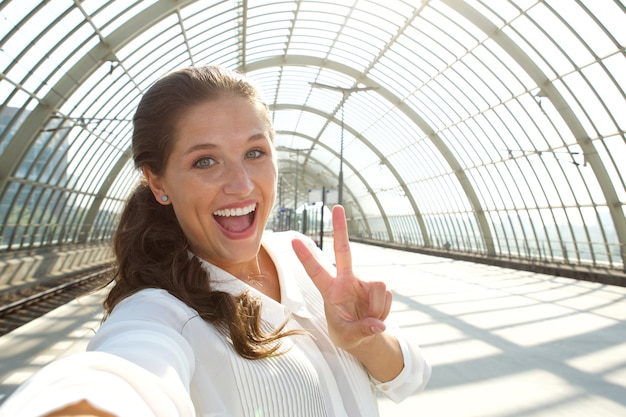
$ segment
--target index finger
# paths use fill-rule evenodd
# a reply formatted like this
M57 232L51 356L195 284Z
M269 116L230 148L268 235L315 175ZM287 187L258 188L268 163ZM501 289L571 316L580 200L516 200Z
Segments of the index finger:
M292 239L292 247L297 256L314 284L323 295L326 291L326 290L331 284L333 279L311 252L304 242L298 239Z
M351 252L349 242L349 238L347 229L347 225L344 208L340 205L335 205L332 210L332 214L334 237L334 245L335 259L338 277L344 274L352 274L352 265Z

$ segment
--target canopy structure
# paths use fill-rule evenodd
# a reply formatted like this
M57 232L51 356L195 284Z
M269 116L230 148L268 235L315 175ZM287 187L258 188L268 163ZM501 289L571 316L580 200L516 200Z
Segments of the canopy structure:
M346 207L353 237L408 247L566 267L594 267L623 272L626 255L626 51L626 6L623 0L170 0L148 1L116 0L3 0L0 4L0 249L4 252L110 240L125 198L139 178L130 159L131 119L140 96L156 79L169 71L192 65L218 64L247 73L260 87L272 113L281 174L275 219L282 214L297 214L309 205L311 190L325 190Z

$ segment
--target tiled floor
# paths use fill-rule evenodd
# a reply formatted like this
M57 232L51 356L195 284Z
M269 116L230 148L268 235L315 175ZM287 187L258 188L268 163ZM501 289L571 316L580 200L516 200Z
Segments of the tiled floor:
M433 367L433 376L426 391L397 405L384 398L379 401L382 417L424 416L429 417L481 417L626 416L626 288L574 280L357 244L353 244L353 268L363 279L383 279L394 292L393 320L403 328L408 338L420 344ZM100 318L100 296L94 295L70 304L0 339L0 401L35 370L56 357L83 349L90 334L97 328ZM331 252L332 244L325 243L325 252Z
M382 416L481 417L626 416L626 288L581 281L360 245L354 245L354 269L365 279L384 279L394 292L395 302L393 316L409 337L419 343L433 367L433 376L426 391L397 405L383 398L379 402Z

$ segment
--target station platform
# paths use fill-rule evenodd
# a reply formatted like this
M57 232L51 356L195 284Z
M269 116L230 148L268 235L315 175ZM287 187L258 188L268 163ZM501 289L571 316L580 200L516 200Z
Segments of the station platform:
M381 417L483 417L626 416L626 288L449 259L353 243L353 268L362 279L386 281L395 296L391 319L404 329L406 336L420 345L433 368L431 381L425 392L397 404L381 397L379 403ZM0 403L35 371L56 358L82 350L100 322L102 293L96 293L72 302L0 338ZM332 243L324 242L325 251L331 255Z

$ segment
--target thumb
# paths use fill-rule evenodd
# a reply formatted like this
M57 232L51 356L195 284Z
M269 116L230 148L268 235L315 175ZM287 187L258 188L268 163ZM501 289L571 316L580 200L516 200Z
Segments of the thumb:
M386 330L386 325L381 321L372 317L369 317L362 320L359 324L363 337L367 337L382 333Z

